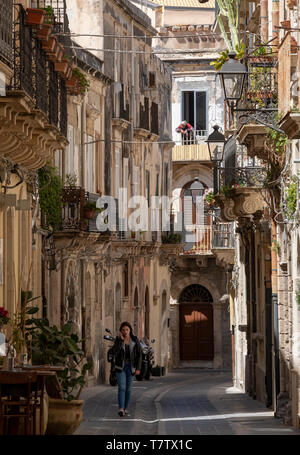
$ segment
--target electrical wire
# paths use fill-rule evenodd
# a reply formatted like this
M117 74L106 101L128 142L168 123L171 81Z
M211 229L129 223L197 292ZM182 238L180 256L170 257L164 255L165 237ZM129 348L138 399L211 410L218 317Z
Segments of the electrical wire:
M78 46L70 46L64 45L64 48L78 49L83 50L89 51L108 52L124 54L128 53L130 54L134 53L135 54L144 54L155 55L159 54L168 55L178 55L182 54L186 55L191 54L215 53L219 53L227 49L217 49L219 50L211 49L192 49L179 51L179 50L168 52L165 50L142 51L134 50L125 50L107 49L93 48Z

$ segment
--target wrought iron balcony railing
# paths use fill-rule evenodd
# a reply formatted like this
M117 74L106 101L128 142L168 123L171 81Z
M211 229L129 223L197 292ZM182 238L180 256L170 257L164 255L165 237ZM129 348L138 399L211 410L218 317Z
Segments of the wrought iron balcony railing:
M233 223L217 222L212 225L199 225L195 227L190 231L184 233L182 240L186 242L183 254L188 255L208 254L213 254L213 249L216 248L233 249L235 243Z
M54 64L48 60L40 42L35 35L35 32L26 23L26 12L21 4L14 7L15 17L12 30L13 44L13 76L8 90L19 90L25 92L33 101L36 109L41 110L48 118L49 124L58 128L63 136L66 137L67 121L67 95L65 86L65 82L54 70Z
M12 37L13 21L13 0L1 0L0 5L0 59L10 66L12 64L13 50L13 41Z
M50 6L52 8L55 19L54 29L54 33L67 32L66 9L66 0L31 0L31 8L39 8L43 9Z
M228 189L242 187L262 187L266 184L268 168L264 167L246 167L240 168L232 167L227 167L218 169L219 177L219 191L222 191L223 188Z

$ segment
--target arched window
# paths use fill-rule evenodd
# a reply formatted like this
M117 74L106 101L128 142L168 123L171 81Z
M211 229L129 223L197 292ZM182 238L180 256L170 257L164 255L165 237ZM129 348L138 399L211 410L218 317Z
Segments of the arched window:
M209 291L204 287L198 284L194 284L187 286L181 293L179 299L179 303L183 303L183 302L187 303L194 302L213 302L213 301L212 297Z

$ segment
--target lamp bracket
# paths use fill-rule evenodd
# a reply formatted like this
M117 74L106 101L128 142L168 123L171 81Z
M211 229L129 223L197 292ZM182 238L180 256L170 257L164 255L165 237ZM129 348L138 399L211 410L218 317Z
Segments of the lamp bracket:
M234 108L234 112L246 112L243 115L239 116L239 121L242 125L246 123L250 120L252 120L263 125L280 133L286 134L285 132L279 128L276 124L274 113L279 111L275 107L275 109L269 108L271 109L242 109Z

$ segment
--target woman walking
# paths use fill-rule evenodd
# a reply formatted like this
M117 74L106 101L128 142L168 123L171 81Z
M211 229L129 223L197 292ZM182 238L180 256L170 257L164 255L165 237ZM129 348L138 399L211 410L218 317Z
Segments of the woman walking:
M118 397L119 409L118 413L121 417L127 414L127 410L129 405L131 393L131 388L134 375L139 375L140 373L142 361L142 353L140 343L137 337L133 335L132 326L127 322L123 322L120 327L120 335L116 339L112 349L115 357L115 365L118 387Z

